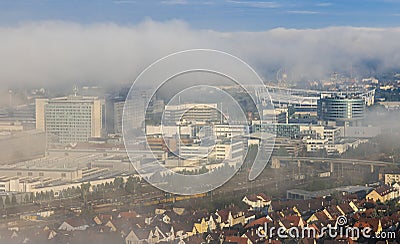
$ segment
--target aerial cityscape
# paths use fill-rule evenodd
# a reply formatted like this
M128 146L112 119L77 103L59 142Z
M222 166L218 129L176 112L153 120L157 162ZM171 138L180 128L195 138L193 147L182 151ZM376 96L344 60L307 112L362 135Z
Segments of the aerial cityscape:
M0 243L118 243L133 244L178 243L252 244L267 243L400 243L400 57L398 40L400 36L398 2L370 0L361 1L199 1L195 0L139 1L57 2L42 0L37 2L19 1L0 1L0 61L2 65L0 99Z

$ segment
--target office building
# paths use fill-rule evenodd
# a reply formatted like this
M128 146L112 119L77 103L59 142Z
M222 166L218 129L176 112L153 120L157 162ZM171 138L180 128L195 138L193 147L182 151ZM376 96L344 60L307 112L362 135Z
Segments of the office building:
M97 97L86 97L74 95L72 96L49 99L36 99L36 129L46 132L46 135L48 144L64 144L82 142L87 142L91 138L100 138L103 134L103 126L104 122L103 118L104 110L104 100L100 99Z
M220 142L215 145L215 158L218 160L231 160L239 162L243 159L244 150L244 146L242 141L236 141L232 142L230 141L226 141L224 142Z
M361 97L352 97L344 95L336 95L322 98L318 101L318 118L322 121L334 121L340 125L355 125L359 124L361 120L365 118L365 100Z
M175 124L180 121L193 122L215 122L220 121L220 117L217 108L217 104L181 104L179 105L166 105L164 113L164 122L170 124Z

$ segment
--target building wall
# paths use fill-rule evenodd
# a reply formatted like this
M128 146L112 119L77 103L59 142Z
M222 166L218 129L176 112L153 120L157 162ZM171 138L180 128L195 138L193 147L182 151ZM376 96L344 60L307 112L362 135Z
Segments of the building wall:
M184 104L180 105L169 105L165 106L164 114L165 118L164 120L170 124L174 124L181 120L201 122L210 121L217 121L220 119L218 115L217 106L216 104Z
M248 129L249 130L247 125L236 125L222 124L218 125L218 124L213 127L215 135L219 138L220 137L224 137L229 138L237 136L242 136L248 133Z
M124 107L125 105L126 121L126 126L132 129L138 129L142 128L145 120L145 109L146 101L144 97L138 95L139 97L125 101L118 101L114 103L114 129L115 133L120 134L122 133L122 124Z
M19 122L0 122L0 131L23 131L23 125Z
M400 182L400 173L388 173L384 174L384 183L388 185L392 185L393 183Z
M123 133L122 132L122 123L123 113L124 101L117 101L119 102L115 102L113 106L114 106L113 113L114 111L114 133L119 134Z
M160 126L162 125L155 126L151 125L147 125L146 128L146 135L162 135L165 137L174 137L178 134L182 136L183 135L191 137L193 136L193 131L191 127L189 126L179 126L181 127L175 126Z
M45 130L46 132L48 144L63 144L81 142L86 142L90 138L98 138L102 136L103 128L103 109L104 101L96 97L69 96L69 97L54 98L49 100L45 99L36 99L36 127L41 130Z
M299 138L300 136L300 128L301 128L299 124L274 124L266 123L260 124L260 121L253 121L252 127L252 132L264 132L274 134L279 137Z
M36 99L36 107L35 111L36 125L36 129L38 130L45 131L45 105L47 104L48 100L49 99Z
M104 102L103 102L100 100L95 100L93 101L92 114L92 121L91 119L92 127L91 137L98 138L102 136L102 130L103 126L102 122L103 120L103 116L102 112L103 110L102 106Z
M318 102L318 119L325 121L345 121L352 122L360 120L365 117L365 103L364 99L360 98L353 98L331 97L321 98Z
M13 177L17 176L18 177L27 177L32 178L37 177L44 178L63 179L61 180L69 181L78 180L82 178L82 170L76 169L62 169L40 168L17 168L3 167L1 168L0 169L0 175L2 176Z
M0 192L15 192L19 191L19 179L9 178L8 179L4 179L0 180Z

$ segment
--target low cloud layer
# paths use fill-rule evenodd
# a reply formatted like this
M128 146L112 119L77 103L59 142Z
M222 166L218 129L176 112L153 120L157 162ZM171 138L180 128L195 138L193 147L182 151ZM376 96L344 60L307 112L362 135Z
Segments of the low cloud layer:
M293 81L324 78L334 71L343 72L350 71L351 67L357 72L373 72L400 67L400 51L398 41L400 37L400 28L379 29L365 28L339 27L300 30L279 28L261 32L218 32L210 30L195 30L182 21L158 22L149 20L135 26L123 26L112 24L102 24L86 25L64 22L49 22L29 23L11 27L0 27L0 79L3 89L16 85L25 85L42 86L60 84L70 84L82 82L118 83L133 81L139 72L158 58L177 51L194 48L206 48L217 49L231 53L248 62L267 80L275 79L274 72L281 67L286 67Z

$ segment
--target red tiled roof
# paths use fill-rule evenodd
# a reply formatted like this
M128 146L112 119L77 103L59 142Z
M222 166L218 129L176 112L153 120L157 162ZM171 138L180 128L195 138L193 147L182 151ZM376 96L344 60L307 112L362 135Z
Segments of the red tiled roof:
M134 212L130 212L130 211L128 212L120 212L118 216L120 218L128 219L135 218L137 217L137 213L133 211Z
M384 196L388 194L393 191L394 191L394 189L388 185L384 184L386 185L383 185L375 189L375 190L379 195Z
M329 220L328 216L322 211L318 211L320 212L316 212L315 215L318 220L324 222Z
M291 224L291 225L295 226L299 226L300 221L303 221L300 216L292 215L290 216L285 217L285 220L289 221Z
M217 211L217 214L221 217L221 221L224 222L228 220L229 213L231 213L233 216L242 211L237 207L230 207L232 208L228 208L221 210Z
M253 230L250 229L245 232L246 237L252 242L250 243L259 243L260 241L265 240L265 237L260 237L256 230L253 229Z
M266 217L262 217L260 218L255 220L246 225L245 228L251 228L251 227L263 225L268 222L268 223L272 222L271 220Z
M78 227L82 226L87 225L87 223L85 219L81 218L70 218L72 219L68 219L64 221L73 227Z
M379 224L380 220L377 218L373 218L375 219L365 219L358 221L354 224L354 227L362 228L369 227L373 229L373 231L377 231Z
M228 236L225 238L225 242L230 243L245 244L247 244L248 238L235 236Z
M354 211L349 204L350 203L343 203L337 206L345 213L343 214L349 214L354 212Z

